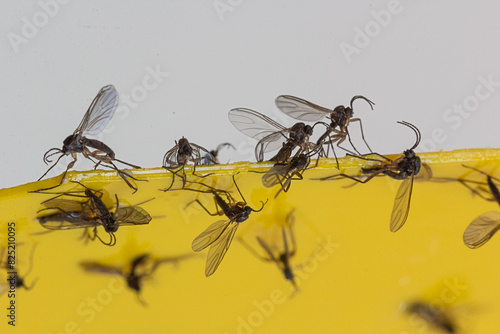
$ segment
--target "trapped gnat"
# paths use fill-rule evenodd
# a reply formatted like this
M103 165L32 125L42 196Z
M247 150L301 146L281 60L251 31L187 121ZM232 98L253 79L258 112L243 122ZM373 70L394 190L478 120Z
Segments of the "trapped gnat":
M279 184L281 187L276 194L274 198L275 198L279 195L281 191L287 192L291 185L292 180L302 180L303 178L302 174L308 167L310 163L310 158L308 154L301 153L295 156L288 162L278 162L265 173L262 178L262 182L264 186L269 188Z
M168 187L162 191L167 191L171 189L175 180L175 176L178 176L182 179L184 188L187 178L185 171L185 167L189 162L193 162L193 168L192 175L203 178L212 174L200 175L195 174L196 166L200 165L204 162L211 162L212 165L217 161L208 150L196 144L189 142L184 136L177 142L175 142L175 146L166 152L163 159L163 168L164 168L172 173L172 181L169 187Z
M376 176L385 175L397 180L403 181L398 190L395 199L391 215L390 228L391 232L397 232L405 223L408 217L414 178L420 172L421 166L421 161L414 151L420 142L421 136L420 131L413 125L404 121L400 121L397 123L407 126L415 132L416 136L416 142L411 148L404 151L403 155L395 160L392 160L378 153L373 153L362 155L354 155L354 157L368 161L379 163L373 166L365 167L361 169L362 174L368 175L365 179L361 179L345 174L339 174L323 178L319 180L331 180L341 178L348 178L360 183L366 183Z
M229 248L239 224L247 220L252 212L260 212L264 207L267 202L267 199L265 203L261 201L262 205L259 210L255 210L248 206L235 180L235 176L233 174L233 182L237 190L243 201L238 203L228 191L221 190L205 185L210 190L198 190L185 188L188 190L205 193L211 193L214 198L216 208L216 212L212 213L197 199L189 204L196 202L211 216L221 216L225 215L227 219L218 221L209 226L206 230L196 237L192 243L192 249L196 252L202 251L209 246L211 246L207 256L205 272L206 277L212 275L217 269ZM224 201L223 195L226 199Z
M410 304L406 307L406 311L412 316L413 315L423 320L427 324L445 333L457 333L457 326L455 322L451 316L444 309L433 306L425 302L417 301Z
M228 116L232 124L240 131L248 136L258 140L255 150L255 156L257 161L264 161L264 153L275 151L279 149L278 153L268 161L285 162L292 156L294 149L298 149L295 155L302 153L307 153L317 147L314 143L309 142L309 138L313 133L313 127L302 122L296 123L290 128L285 127L268 117L262 114L247 108L237 108L229 111Z
M342 105L337 106L333 110L325 108L300 98L288 95L280 95L275 100L276 106L285 114L297 120L319 122L315 124L323 124L326 128L326 132L317 140L316 144L322 149L319 151L320 155L327 157L330 148L331 148L337 161L338 168L338 160L333 145L335 142L338 147L351 154L355 154L350 150L340 146L347 138L355 152L359 155L361 155L352 142L348 129L350 122L359 122L362 138L366 146L371 153L372 151L365 139L361 119L359 118L353 118L354 114L353 109L353 102L358 99L362 99L366 101L372 110L374 103L365 97L358 95L353 97L350 102L350 106L346 107ZM330 125L321 121L325 117L330 120ZM324 152L323 145L327 145L327 152Z
M115 234L120 226L142 225L149 224L152 218L145 210L138 206L131 206L121 207L117 196L115 193L116 205L115 212L110 211L106 205L102 200L103 193L89 188L78 182L84 189L83 191L67 193L60 193L55 197L46 201L42 202L43 208L38 212L56 211L47 215L39 215L37 219L44 228L51 230L64 230L85 228L87 237L91 240L99 239L104 245L113 246L117 243ZM98 235L97 228L101 226L104 228L105 232L109 234L110 238L109 242L106 242ZM84 199L80 201L62 198L63 197L78 197Z
M297 248L293 229L295 224L294 209L287 214L286 220L283 226L281 226L281 235L282 239L280 243L282 244L266 242L259 234L256 238L258 243L264 252L264 256L261 255L246 242L241 238L238 239L254 256L263 261L275 263L283 274L286 280L290 281L296 291L299 290L295 280L295 277L290 260L296 254Z
M218 155L220 150L226 147L235 150L237 149L230 143L225 142L227 143L222 143L218 145L216 149L212 150L210 150L209 154L205 154L204 159L203 159L201 164L204 165L208 165L219 164Z
M114 169L130 188L137 190L130 182L128 178L136 180L132 175L117 168L114 161L124 164L133 168L141 168L139 167L115 158L115 152L101 141L85 137L88 135L97 135L105 128L113 116L118 103L118 95L113 85L107 85L101 89L90 105L81 122L75 131L63 141L63 149L53 148L46 152L43 158L44 162L48 164L52 162L51 157L58 154L60 154L56 161L39 179L40 180L53 168L57 165L59 161L63 156L70 155L74 159L68 165L58 185L53 187L39 190L46 190L54 188L62 184L69 169L73 168L74 165L77 160L77 154L80 153L86 158L95 163L95 169L101 164L108 168Z
M161 264L172 264L176 265L181 261L193 257L193 254L187 254L174 257L155 258L147 253L134 257L128 266L124 268L116 266L111 266L99 263L100 262L86 261L80 262L80 266L88 273L107 274L122 276L125 280L128 287L135 292L140 303L147 307L147 303L142 298L140 294L142 291L143 282L154 274Z
M463 235L464 244L471 249L479 248L492 238L500 228L500 211L489 211L475 218L467 227ZM500 192L493 180L499 182L500 180L484 172L468 166L463 166L469 168L470 168L486 176L489 192L492 196L494 201L496 201L499 206L500 204ZM477 191L478 190L470 189L481 196L484 196Z
M29 260L29 266L27 271L21 276L18 271L17 266L17 257L13 257L16 255L10 255L10 251L14 250L14 254L18 253L17 252L16 245L18 248L20 244L7 246L0 250L0 268L6 270L7 274L7 284L0 284L0 296L7 291L15 296L15 289L23 288L26 290L31 290L35 285L38 279L36 278L28 285L25 280L30 274L33 268L33 261L34 253L37 245L36 243L32 245Z

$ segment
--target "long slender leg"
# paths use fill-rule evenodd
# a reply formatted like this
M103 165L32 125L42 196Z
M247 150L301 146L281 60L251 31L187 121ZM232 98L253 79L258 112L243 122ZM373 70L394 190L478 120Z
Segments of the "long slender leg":
M364 134L363 128L362 124L361 119L357 118L352 118L351 117L350 122L359 122L362 138L366 146L369 150L372 154L373 152L372 150L365 139Z

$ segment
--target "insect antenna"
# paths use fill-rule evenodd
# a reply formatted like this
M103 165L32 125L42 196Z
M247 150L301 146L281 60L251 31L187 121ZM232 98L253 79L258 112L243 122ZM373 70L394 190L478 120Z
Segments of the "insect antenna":
M419 144L421 139L421 134L418 128L412 124L408 122L404 121L399 121L396 123L404 125L410 128L415 132L416 136L416 141L414 145L409 149L411 150L415 149Z
M353 103L356 99L360 99L360 98L366 101L370 106L373 111L373 105L375 105L375 103L363 96L357 95L353 97L350 102L350 107L352 111L353 107Z

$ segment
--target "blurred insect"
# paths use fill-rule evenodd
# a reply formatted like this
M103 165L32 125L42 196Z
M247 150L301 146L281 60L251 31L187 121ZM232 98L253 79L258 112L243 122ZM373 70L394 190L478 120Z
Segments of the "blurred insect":
M420 131L413 125L404 121L400 121L397 123L407 126L415 132L416 136L416 142L411 148L404 151L403 155L395 160L390 159L377 153L372 153L364 155L355 155L354 157L365 160L379 163L379 165L361 168L362 173L368 175L364 180L344 174L339 174L319 179L321 180L332 180L338 178L348 178L360 183L366 183L376 176L385 175L397 180L403 181L397 192L391 216L390 229L393 233L397 231L404 225L408 217L414 178L420 172L422 164L420 159L413 150L419 145L421 137ZM368 157L374 155L381 159Z
M318 140L316 144L321 147L327 144L327 153L319 153L324 156L328 156L328 151L331 147L336 159L335 151L333 145L335 142L338 147L351 154L355 154L351 151L341 146L347 137L355 152L359 155L361 155L352 142L348 129L350 122L359 122L363 141L370 152L372 151L365 139L361 119L357 118L353 118L354 114L353 109L353 102L358 99L363 99L369 104L372 111L374 103L365 97L358 95L354 96L350 102L350 106L346 107L341 105L334 108L333 110L322 107L300 98L288 95L280 95L275 100L276 106L285 114L297 120L318 122L326 126L327 130ZM330 120L330 124L319 122L325 117Z
M218 155L219 151L223 148L226 147L234 149L232 150L236 150L236 149L232 144L228 143L221 143L223 144L219 144L215 150L210 150L209 154L205 154L201 164L206 165L219 164Z
M443 332L448 333L457 333L457 327L453 320L444 310L436 308L429 304L422 302L413 302L407 307L406 311L411 315L415 315L424 320L428 324Z
M15 254L16 249L14 248L18 245L9 245L5 247L0 250L0 268L7 270L7 274L9 275L7 279L8 284L0 286L0 296L7 291L10 293L15 293L14 289L23 288L27 290L32 289L39 278L35 278L30 285L25 284L25 279L29 276L33 268L33 261L34 253L37 245L38 244L34 243L31 249L30 256L29 267L25 274L21 277L17 271L15 267L15 255L12 255L11 251L14 251Z
M101 264L96 262L86 261L80 262L80 266L87 272L92 273L118 275L124 277L129 288L136 292L139 301L143 306L147 306L147 304L142 298L140 294L142 290L142 285L144 280L150 278L156 271L160 265L169 263L177 265L180 261L193 256L192 254L188 254L175 257L153 258L150 254L146 253L135 257L131 262L129 268L123 268Z
M133 168L141 168L139 167L115 158L115 154L112 149L100 141L85 137L88 135L97 135L105 128L113 116L118 103L118 95L113 85L109 85L102 88L92 102L90 106L76 130L64 140L62 149L53 148L46 152L43 158L44 162L48 164L52 162L51 157L58 154L60 154L56 161L39 179L40 180L53 168L57 165L62 156L71 155L73 159L68 165L58 185L50 188L40 189L41 190L46 190L54 188L62 184L69 169L73 168L74 165L77 160L77 153L82 153L84 157L95 163L95 169L102 163L104 167L114 169L127 184L131 189L138 190L129 182L127 178L136 179L131 175L123 171L119 170L113 161L119 162ZM93 152L89 149L95 149ZM98 160L94 162L93 158Z
M492 238L500 228L500 212L496 211L489 211L479 216L472 221L466 229L463 236L463 240L466 246L472 249L479 248ZM486 176L487 178L487 184L489 189L489 193L492 195L494 200L500 205L500 191L493 181L494 180L499 182L500 180L482 171L468 166L463 166L472 169ZM474 192L485 198L478 190L470 189ZM483 192L487 192L487 190L480 188Z
M201 165L203 161L210 161L213 165L216 160L208 150L196 144L189 142L186 138L182 137L178 142L176 140L175 146L166 152L163 159L163 167L172 173L172 181L169 187L163 190L164 191L170 190L174 183L176 174L183 180L183 189L185 185L187 177L186 178L185 167L189 162L193 162L193 170L192 174L198 177L206 177L212 174L200 175L195 174L196 166ZM179 173L182 171L181 176Z
M279 149L278 153L268 161L286 162L292 154L294 149L298 147L297 155L304 152L307 153L317 146L313 143L309 142L309 138L313 132L314 128L301 122L295 124L290 128L285 127L268 117L255 111L244 108L237 108L229 111L228 116L232 124L240 131L246 135L258 140L255 150L255 156L258 162L264 161L264 153L270 152Z
M64 195L71 196L75 196L75 193L61 193L52 199L42 202L42 204L45 208L41 209L39 213L46 210L56 210L56 212L48 215L43 215L38 217L39 223L45 228L52 230L64 230L71 229L86 228L87 236L91 241L97 238L105 245L112 246L116 245L116 237L114 234L120 226L141 225L148 224L152 218L145 210L138 206L134 206L120 207L117 195L115 193L116 204L116 208L114 213L109 210L102 200L103 193L99 191L93 190L80 183L79 184L85 188L83 195L84 201L78 201L59 198ZM103 227L110 237L110 242L104 242L97 233L97 227Z
M220 216L225 215L227 219L218 221L209 226L206 230L196 237L192 243L192 249L196 252L201 251L211 245L207 258L205 272L207 278L216 271L224 256L228 250L239 224L247 220L252 212L260 212L264 207L267 202L267 199L265 203L261 201L262 205L259 210L255 210L248 206L235 180L235 176L233 174L233 181L236 188L243 201L238 203L229 192L216 189L206 185L205 186L211 189L206 191L202 190L186 189L200 192L211 193L214 197L215 206L217 211L212 213L197 199L189 204L196 202L211 216ZM225 201L222 196L226 197Z
M310 163L310 158L308 154L300 153L299 155L292 158L290 162L286 163L278 162L265 173L262 178L262 182L264 186L270 188L280 183L281 187L274 197L275 198L279 195L281 191L287 192L291 185L292 180L302 180L303 178L302 174L308 167Z
M283 249L279 246L268 243L259 236L255 237L258 243L264 251L265 255L263 257L241 238L237 238L253 255L265 262L274 262L283 274L286 280L290 281L296 291L299 290L295 280L295 276L290 261L295 254L297 250L293 227L295 222L294 213L294 209L287 214L286 223L281 228L283 243Z

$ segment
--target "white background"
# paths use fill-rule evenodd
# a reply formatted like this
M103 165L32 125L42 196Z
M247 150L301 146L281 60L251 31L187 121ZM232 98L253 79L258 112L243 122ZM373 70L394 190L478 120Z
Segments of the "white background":
M367 139L373 149L382 153L400 153L414 143L414 134L408 129L395 123L405 119L420 128L424 143L420 150L428 151L478 147L498 147L498 128L500 117L500 87L493 87L491 92L480 86L480 77L500 82L500 4L495 1L290 1L207 0L203 1L70 1L64 4L50 0L38 1L3 1L0 7L0 61L1 111L0 134L0 187L9 187L37 180L47 168L42 160L44 152L53 147L61 147L65 137L74 131L101 86L114 83L122 101L108 129L100 138L115 151L117 158L146 167L161 167L163 154L182 136L209 149L226 140L238 147L239 153L227 151L221 154L223 162L230 160L253 160L253 142L236 130L228 121L227 112L233 107L248 107L273 117L286 125L294 124L293 120L280 115L274 106L275 96L282 94L295 95L329 108L348 103L353 95L364 95L376 103L374 112L361 100L355 104L355 115L363 119ZM149 69L169 73L145 96L139 96ZM448 109L468 103L469 113L461 116ZM341 49L347 45L358 49L348 57ZM68 162L62 161L61 167L49 175L56 176ZM432 140L433 131L446 139ZM90 164L78 163L77 169L89 168ZM360 30L368 33L368 40L360 35ZM477 88L483 99L474 98ZM133 102L137 103L128 105L124 102L127 97Z

